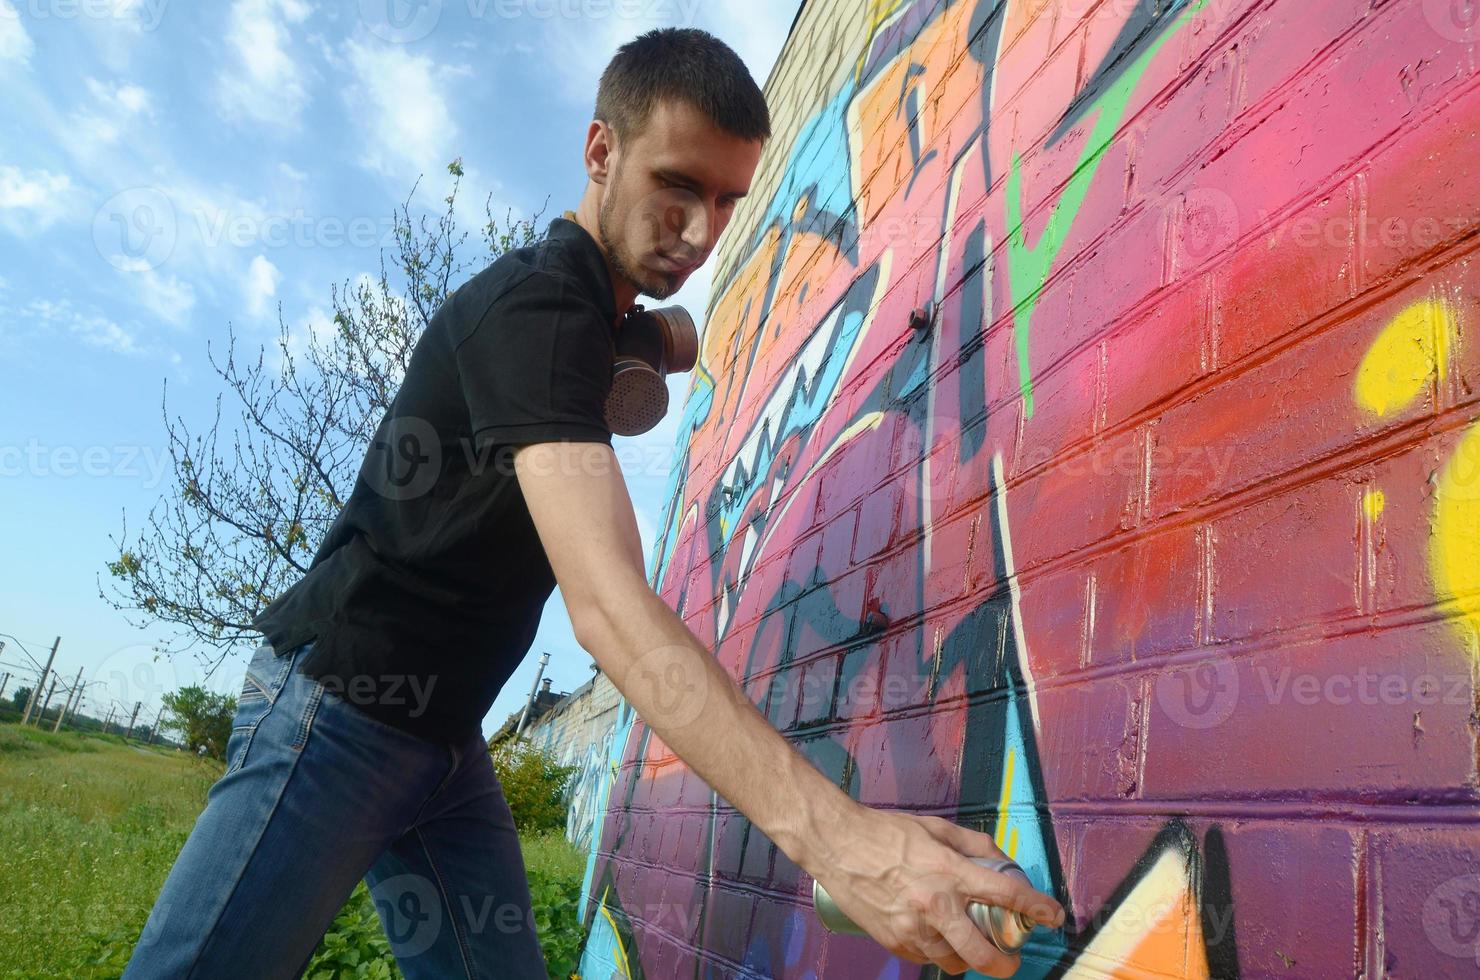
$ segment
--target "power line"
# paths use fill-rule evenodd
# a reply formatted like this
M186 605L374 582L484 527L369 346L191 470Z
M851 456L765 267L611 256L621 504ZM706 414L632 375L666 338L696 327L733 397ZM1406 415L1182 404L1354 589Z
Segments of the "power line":
M0 633L0 637L5 637L15 642L17 646L32 662L34 669L43 670L41 663L31 653L20 639L10 634Z

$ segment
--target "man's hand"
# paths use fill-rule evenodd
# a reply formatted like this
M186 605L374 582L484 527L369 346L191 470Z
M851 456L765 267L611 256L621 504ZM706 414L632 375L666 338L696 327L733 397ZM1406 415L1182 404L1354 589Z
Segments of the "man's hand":
M1001 952L966 915L966 904L973 901L1021 912L1038 923L1056 928L1063 923L1063 907L1015 875L989 870L969 860L973 857L1005 859L990 837L938 818L860 808L856 823L840 826L822 866L813 873L843 913L893 954L916 963L934 963L952 975L972 970L993 977L1011 977L1019 968L1020 955Z
M898 956L958 973L968 968L1003 977L1016 970L1017 958L1000 953L964 913L968 898L1022 911L1041 922L1057 925L1064 914L1058 903L1012 877L980 868L969 856L1002 857L989 838L941 820L870 809L857 804L799 754L765 719L728 673L645 581L640 540L626 487L611 447L600 443L545 443L520 447L513 458L522 493L566 603L578 641L661 740L795 862L825 886L842 911Z

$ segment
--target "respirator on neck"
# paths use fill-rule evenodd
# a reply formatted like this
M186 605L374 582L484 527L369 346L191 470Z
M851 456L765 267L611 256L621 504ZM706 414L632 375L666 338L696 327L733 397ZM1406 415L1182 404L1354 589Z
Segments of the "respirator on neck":
M632 436L651 430L666 415L669 399L665 376L691 370L697 362L698 338L694 322L685 308L676 305L649 310L635 304L625 316L615 338L616 356L611 390L605 404L605 418L613 434Z

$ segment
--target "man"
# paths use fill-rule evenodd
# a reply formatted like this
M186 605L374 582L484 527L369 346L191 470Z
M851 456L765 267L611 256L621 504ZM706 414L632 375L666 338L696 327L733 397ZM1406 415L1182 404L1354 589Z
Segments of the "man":
M639 535L603 412L612 377L616 330L638 294L665 299L705 260L751 181L770 127L764 98L736 54L702 30L661 29L623 45L603 74L583 156L589 180L578 208L551 222L544 241L505 254L449 296L419 340L400 390L369 449L356 487L305 576L255 621L269 639L249 664L222 776L166 881L125 977L293 976L302 967L357 881L364 877L407 977L544 977L517 837L483 742L480 721L531 643L544 602L558 583L578 639L657 735L834 897L840 909L901 958L1007 976L1018 961L997 951L965 915L968 898L1020 910L1054 926L1063 919L1059 904L1009 876L985 870L965 856L1002 857L989 838L941 820L862 808L796 753L646 582Z

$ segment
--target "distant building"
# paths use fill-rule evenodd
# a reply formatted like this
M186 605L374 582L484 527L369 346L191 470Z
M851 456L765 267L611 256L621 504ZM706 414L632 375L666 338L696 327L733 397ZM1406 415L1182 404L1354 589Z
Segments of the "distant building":
M546 677L542 682L533 704L529 707L529 716L525 723L526 733L535 726L536 721L572 695L566 692L555 693L551 690L552 680ZM495 746L507 740L513 736L523 713L523 708L507 716L507 720L489 739L490 746Z
M580 847L589 847L610 750L621 695L604 673L598 671L589 682L569 694L552 693L549 679L543 681L522 734L531 745L551 752L562 765L575 766L577 770L571 788L571 800L566 829L567 838ZM489 740L491 747L512 739L523 709L511 715Z

